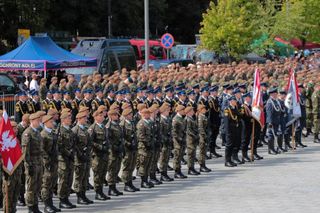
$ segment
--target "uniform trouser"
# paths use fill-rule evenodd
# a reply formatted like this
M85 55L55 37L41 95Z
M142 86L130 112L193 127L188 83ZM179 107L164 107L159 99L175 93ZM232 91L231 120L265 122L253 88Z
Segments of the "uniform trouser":
M158 167L158 163L160 156L160 151L161 149L162 148L159 147L155 148L155 149L153 153L151 165L150 172L151 175L156 173L156 171Z
M160 166L159 167L160 172L167 172L167 170L169 162L171 150L171 147L168 145L163 145L161 149L159 161Z
M234 154L237 154L239 151L241 147L241 143L243 139L244 136L245 138L244 127L244 123L242 119L240 123L240 124L237 131L238 131L238 139L233 142L235 142L233 146L234 146L233 151Z
M59 161L58 164L58 174L59 178L58 189L58 197L61 199L65 199L69 197L71 190L73 180L74 170L74 164L73 162L68 160L63 160L65 161Z
M90 173L91 165L92 165L91 162L92 158L90 157L89 161L87 163L87 185L89 182L90 177Z
M27 206L31 206L38 205L38 196L41 188L41 184L42 169L42 165L32 164L33 170L32 175L29 171L27 166L25 165L26 185L27 185L26 192L26 202Z
M241 142L240 141L241 134L239 126L232 125L232 126L230 125L227 132L226 131L226 136L225 153L225 158L226 162L231 161L231 157L235 146L236 145Z
M210 150L211 152L214 148L215 150L216 145L216 141L219 134L219 126L213 126L211 129L210 146L209 144L210 148Z
M252 124L251 122L249 123L245 123L244 127L242 128L241 149L243 152L247 152L248 151L248 147L250 143L252 135Z
M114 152L115 151L111 151L109 152L108 169L108 176L107 180L109 185L115 185L117 182L118 174L120 170L122 157L122 153Z
M53 190L56 184L57 184L58 176L58 164L56 163L49 163L44 165L44 170L42 178L41 196L43 200L47 200L52 198L53 196Z
M226 132L224 122L222 117L221 122L221 124L219 128L220 128L220 133L222 141L222 144L225 145L226 141Z
M82 162L80 163L76 163L74 167L74 191L77 193L85 192L87 188L88 176L89 176L88 171L89 163L87 162Z
M98 155L94 153L92 156L92 161L91 161L93 173L94 187L95 191L96 191L103 188L104 182L108 167L108 156L109 155L105 154Z
M314 133L316 135L318 135L320 130L320 119L318 115L313 115L313 119Z
M187 137L187 155L188 159L187 160L188 168L194 168L195 161L196 155L196 151L197 143L196 139L195 139L191 137Z
M312 111L310 112L311 111L307 111L306 114L306 128L311 129L313 125L313 116Z
M201 165L205 164L206 156L207 145L207 141L206 138L203 138L205 137L200 135L199 142L199 164Z
M150 172L151 163L152 155L152 151L148 150L139 150L139 155L138 153L139 159L139 164L140 162L139 171L138 169L140 177L145 177L149 176Z
M177 142L179 141L174 141L173 146L174 147L173 150L173 156L174 154L173 161L173 167L175 171L180 171L181 169L181 161L183 157L184 153L183 154L184 148L185 145L182 143Z
M3 184L1 188L1 189L3 192L3 198L4 196L3 203L3 208L5 213L15 213L16 211L16 207L17 201L19 196L21 183L20 184L21 179L20 178L23 166L18 166L18 167L12 175L10 176L6 173L3 174ZM7 185L8 187L8 209L6 209L6 191L5 186Z
M256 121L254 131L254 145L253 143L254 154L257 154L258 141L259 141L261 137L260 136L261 132L261 128L260 123L259 125Z
M272 150L273 148L274 150L274 143L277 132L276 132L279 126L277 125L273 125L273 127L271 128L267 128L266 133L266 134L268 141L268 148Z
M23 165L21 168L22 172L21 170L22 174L21 172L20 185L21 183L20 188L20 196L18 197L24 197L25 191L25 182L26 184L25 169ZM25 162L22 162L22 166L24 163Z
M133 173L136 163L137 153L138 152L126 149L125 150L125 154L122 160L122 174L121 178L124 183L126 183L130 181L132 181Z

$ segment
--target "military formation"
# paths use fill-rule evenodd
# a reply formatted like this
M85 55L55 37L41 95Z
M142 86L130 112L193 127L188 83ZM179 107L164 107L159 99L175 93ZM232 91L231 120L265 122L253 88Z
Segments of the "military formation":
M102 75L96 72L89 76L83 75L78 84L72 74L62 79L53 76L49 82L42 78L39 91L20 92L15 107L15 119L12 123L22 147L25 158L12 177L3 174L3 181L10 181L14 186L9 191L10 206L7 212L16 212L16 205L28 207L29 212L40 212L38 202L44 202L46 213L59 212L64 209L72 209L79 205L90 205L95 203L85 195L88 190L95 190L95 200L109 201L110 196L120 196L124 194L117 186L119 182L124 182L124 192L135 192L143 188L152 188L162 183L186 178L190 175L197 175L213 171L205 164L209 159L223 157L215 151L222 148L216 144L219 134L225 149L225 167L232 167L264 158L258 154L258 148L267 144L269 154L279 154L298 147L306 147L301 139L313 133L315 143L319 143L320 95L320 84L309 79L319 75L315 72L296 67L299 84L299 95L302 117L288 125L288 116L290 112L285 103L286 92L284 88L289 73L288 66L293 63L289 61L284 63L272 62L262 65L250 65L245 63L226 65L191 64L187 67L171 65L156 71L151 68L148 72L123 70L115 72L111 75ZM262 90L266 122L262 127L252 116L251 106L253 73L257 66L261 69L262 79ZM71 203L69 199L71 193L77 194L77 204ZM141 180L140 188L132 183L139 176ZM53 196L59 197L59 205L54 205ZM188 168L186 175L181 171L184 165ZM92 186L89 181L90 174L94 176ZM174 177L168 176L170 170L174 170ZM103 190L107 184L108 194Z

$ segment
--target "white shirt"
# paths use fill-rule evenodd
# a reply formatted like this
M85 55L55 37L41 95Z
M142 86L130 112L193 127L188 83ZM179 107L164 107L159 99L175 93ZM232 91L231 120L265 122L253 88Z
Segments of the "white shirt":
M39 86L37 81L33 79L34 80L31 80L29 88L31 92L31 90L39 91Z

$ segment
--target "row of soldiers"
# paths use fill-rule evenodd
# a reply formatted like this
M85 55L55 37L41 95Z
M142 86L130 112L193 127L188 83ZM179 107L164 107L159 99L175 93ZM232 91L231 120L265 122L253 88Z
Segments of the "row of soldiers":
M174 180L168 174L170 154L173 153L174 178L188 178L181 170L181 162L186 151L188 171L188 175L198 175L202 172L210 172L206 165L207 151L215 157L221 157L215 150L219 148L216 144L216 140L220 132L225 147L225 165L231 167L253 160L249 158L247 154L252 134L252 125L256 126L253 147L255 160L263 159L257 152L258 142L260 138L260 125L252 118L251 109L251 94L246 91L247 85L223 85L223 91L219 97L219 86L202 85L196 84L191 88L186 89L183 83L175 86L167 85L162 88L137 88L134 100L131 92L127 90L103 90L98 88L94 91L95 98L91 89L81 91L76 88L73 101L70 92L64 90L62 98L60 90L48 91L44 100L40 101L37 92L31 92L29 101L27 94L23 92L18 94L19 100L16 105L16 120L22 128L17 134L21 142L26 157L23 166L27 184L26 201L30 212L40 212L38 208L38 197L40 193L45 205L45 212L59 212L58 208L53 205L52 198L53 191L58 182L57 192L60 199L59 208L72 208L76 207L68 199L72 186L77 194L79 204L89 204L93 202L86 197L85 192L87 190L90 168L93 172L94 188L96 192L95 199L100 200L110 199L103 191L103 185L108 172L109 195L119 196L123 193L117 190L116 184L119 180L118 175L122 165L122 175L121 179L125 184L124 190L131 192L140 190L132 184L134 168L141 178L141 187L150 188L165 181ZM270 154L278 153L273 144L275 137L285 135L284 131L278 133L280 120L278 119L279 105L282 95L278 98L276 89L270 89L269 93L265 92L267 125L266 132ZM200 165L200 172L195 169L196 160ZM158 169L161 174L160 180L155 176ZM241 149L242 159L238 159L238 153ZM199 155L196 159L196 149L199 149ZM281 109L285 115L289 110ZM25 187L23 179L21 189ZM283 148L278 141L279 149ZM31 124L28 128L28 119Z

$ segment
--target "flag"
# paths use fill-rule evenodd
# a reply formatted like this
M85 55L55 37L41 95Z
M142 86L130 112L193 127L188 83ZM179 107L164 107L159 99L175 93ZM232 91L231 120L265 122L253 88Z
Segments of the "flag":
M292 70L291 69L290 76L287 87L287 95L285 101L285 106L287 107L288 111L288 119L286 125L287 126L289 126L301 117L301 113L300 100L297 82L296 79L295 72Z
M264 127L265 123L264 107L263 104L261 88L260 81L260 73L259 69L257 69L255 70L254 79L254 83L252 95L252 117L258 121L261 127Z
M12 127L6 111L4 110L3 112L3 116L0 123L0 151L2 158L2 162L3 170L7 172L11 176L15 170L21 162L22 161L24 156L23 156L21 148L17 138Z

